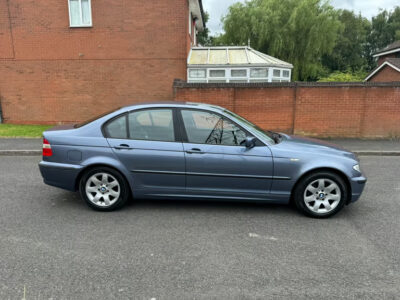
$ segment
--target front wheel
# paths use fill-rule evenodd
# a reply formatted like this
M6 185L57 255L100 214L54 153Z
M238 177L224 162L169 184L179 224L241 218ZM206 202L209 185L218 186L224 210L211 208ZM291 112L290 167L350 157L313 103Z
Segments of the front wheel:
M317 172L309 175L302 179L297 185L294 191L294 198L297 208L303 213L308 216L318 218L327 218L339 212L343 207L347 200L347 187L342 178L334 173L328 172Z
M123 176L118 172L110 168L104 167L98 167L100 168L95 168L88 171L82 176L80 183L80 193L82 197L91 208L101 211L111 211L122 207L127 201L129 194L128 184Z

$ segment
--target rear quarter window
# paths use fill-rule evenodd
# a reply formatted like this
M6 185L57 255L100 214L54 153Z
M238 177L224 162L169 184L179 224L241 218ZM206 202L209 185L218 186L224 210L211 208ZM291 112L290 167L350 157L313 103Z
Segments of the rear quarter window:
M110 138L123 139L127 139L127 130L126 115L124 115L119 117L108 122L105 126L105 131L106 137Z

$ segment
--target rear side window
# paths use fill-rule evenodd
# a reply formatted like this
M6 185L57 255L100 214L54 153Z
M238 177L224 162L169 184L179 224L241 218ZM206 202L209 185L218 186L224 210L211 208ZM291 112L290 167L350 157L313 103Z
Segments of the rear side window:
M105 127L106 136L110 138L123 139L127 139L126 114L122 116L117 118L107 123Z
M129 138L136 140L148 140L157 141L174 142L175 140L174 128L173 119L173 111L170 109L150 109L146 110L135 111L130 113L128 118L129 128Z

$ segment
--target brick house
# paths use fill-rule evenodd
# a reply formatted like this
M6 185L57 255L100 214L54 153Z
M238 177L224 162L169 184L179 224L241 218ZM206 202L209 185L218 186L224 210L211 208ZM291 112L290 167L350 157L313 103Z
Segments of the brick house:
M389 82L400 81L400 40L395 42L380 50L372 56L378 58L378 66L366 77L365 81L385 82Z
M18 123L49 123L78 121L118 106L138 102L173 98L172 84L175 78L186 78L186 60L191 47L197 44L196 34L204 28L202 4L200 0L123 0L119 1L105 0L63 0L57 1L41 0L0 0L0 98L4 121Z

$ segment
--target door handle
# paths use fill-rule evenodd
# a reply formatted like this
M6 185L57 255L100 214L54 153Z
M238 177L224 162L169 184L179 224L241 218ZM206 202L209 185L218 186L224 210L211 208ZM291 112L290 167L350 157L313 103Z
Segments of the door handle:
M201 154L205 153L200 150L202 149L197 148L193 148L189 150L186 150L186 153L191 154L195 153L197 154Z
M115 146L114 148L119 150L124 149L133 149L127 144L120 144L119 146Z

